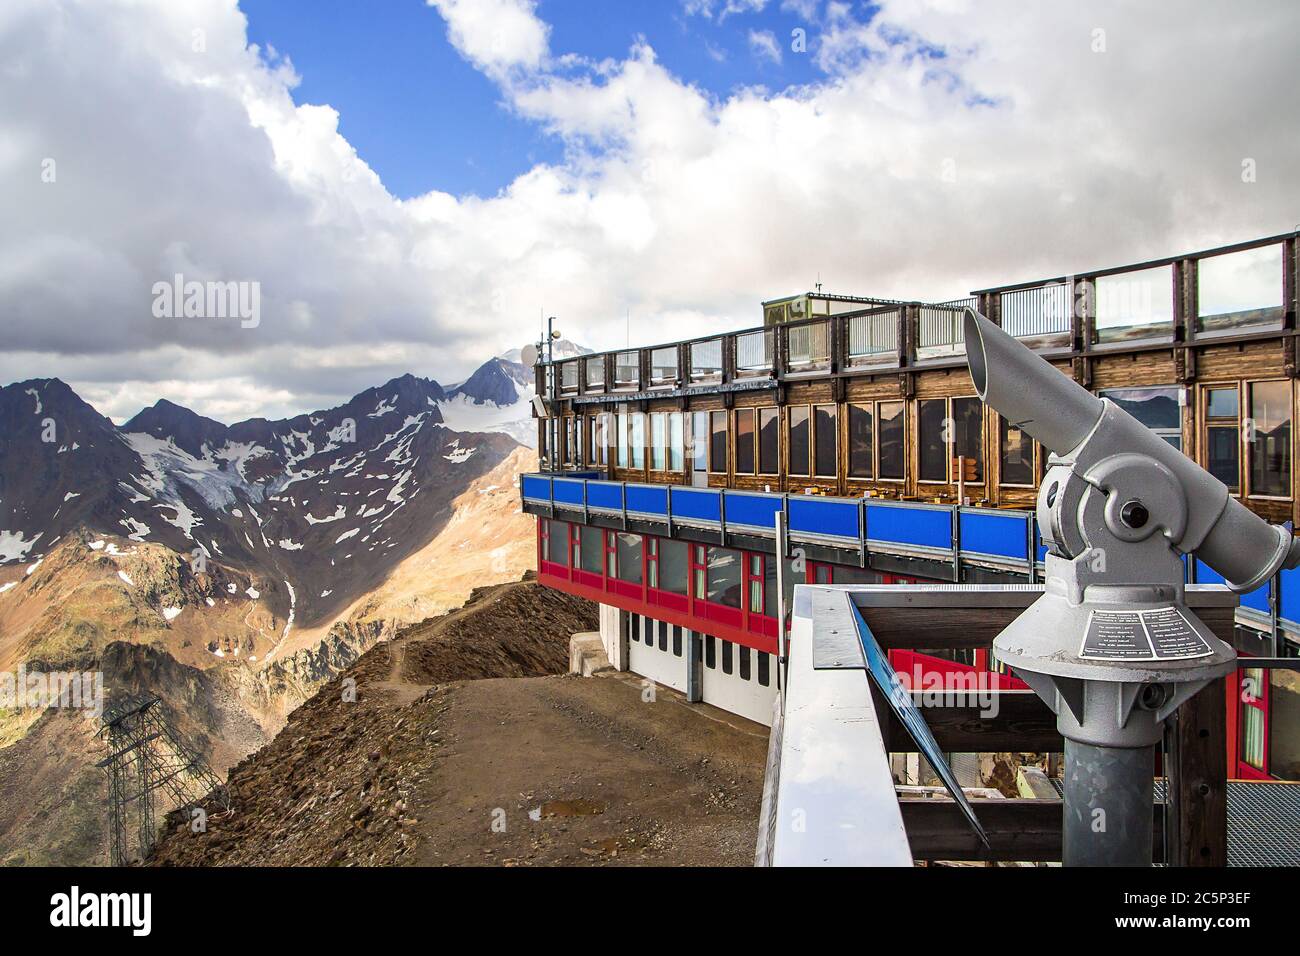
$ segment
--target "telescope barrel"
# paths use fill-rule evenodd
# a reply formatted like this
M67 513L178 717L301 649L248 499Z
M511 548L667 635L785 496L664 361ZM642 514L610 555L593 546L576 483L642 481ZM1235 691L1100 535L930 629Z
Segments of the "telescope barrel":
M1103 408L1102 401L1035 354L1022 343L968 307L964 316L964 334L968 363L976 392L983 402L996 410L1007 421L1018 426L1052 452L1063 456L1085 439L1100 419Z

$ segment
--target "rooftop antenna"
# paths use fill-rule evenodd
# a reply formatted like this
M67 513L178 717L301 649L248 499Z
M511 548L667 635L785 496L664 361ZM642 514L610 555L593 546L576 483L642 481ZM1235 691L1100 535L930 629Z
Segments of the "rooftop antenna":
M820 294L822 289L822 283L820 277L820 273L818 270L817 275L817 280L815 284L815 289L818 294Z

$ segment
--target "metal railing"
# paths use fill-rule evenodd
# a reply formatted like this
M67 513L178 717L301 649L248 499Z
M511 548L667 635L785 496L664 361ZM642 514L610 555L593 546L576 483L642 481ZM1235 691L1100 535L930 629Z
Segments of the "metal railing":
M735 336L736 373L738 377L753 377L770 375L774 366L774 336L771 328L744 333L740 333Z
M964 346L963 320L964 311L960 309L935 306L923 306L919 309L918 322L918 350L960 351Z
M650 353L650 386L674 385L677 381L679 372L678 365L678 351L676 347L671 346L652 349Z
M867 364L885 357L897 358L899 346L899 332L904 313L898 307L847 317L847 335L846 358L849 365Z
M712 382L721 382L723 373L723 342L722 337L689 343L690 363L690 378L693 383Z
M786 335L786 361L787 371L803 371L818 370L829 367L831 355L831 319L811 321L782 327Z
M1000 299L1000 324L1008 333L1020 338L1070 333L1073 304L1070 284L1061 283L1023 289L1002 293Z
M615 362L615 368L614 387L621 389L635 389L640 387L640 351L633 350L616 353Z
M585 388L587 392L599 392L604 390L606 371L606 358L604 354L585 359Z
M1219 341L1237 331L1247 335L1286 327L1286 318L1294 313L1300 277L1299 232L1165 259L1038 282L985 289L971 296L933 303L838 298L836 307L853 310L695 340L593 355L585 360L580 392L603 393L608 387L628 393L648 386L666 388L673 384L726 384L734 380L803 376L823 371L851 370L868 373L875 368L906 367L917 361L958 361L962 345L961 311L968 307L980 309L1017 337L1029 339L1033 348L1113 350L1129 339L1175 338L1181 327L1188 337L1206 333ZM1130 303L1101 309L1090 298L1096 285L1123 286L1127 281ZM1143 275L1170 266L1169 282L1144 279ZM572 371L559 372L566 397L574 392ZM552 395L550 373L540 371L537 380ZM1239 289L1228 280L1235 271L1247 276ZM1136 308L1131 303L1133 294L1140 295Z

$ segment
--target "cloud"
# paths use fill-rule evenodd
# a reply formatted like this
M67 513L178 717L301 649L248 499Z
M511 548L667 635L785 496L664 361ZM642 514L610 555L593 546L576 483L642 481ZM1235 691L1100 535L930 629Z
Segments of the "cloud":
M1233 9L1210 3L1175 18L1144 5L1105 2L1080 9L1015 3L885 2L868 20L835 3L808 32L822 79L776 93L751 87L716 96L667 69L644 40L618 58L591 64L550 49L550 32L531 3L438 2L452 45L498 84L505 107L563 141L564 161L535 166L491 197L430 194L399 202L341 134L334 109L293 103L293 65L248 43L243 15L225 0L9 0L0 13L0 341L0 381L57 374L119 419L164 396L226 421L253 414L284 415L334 403L405 370L454 382L487 357L535 337L540 314L557 314L565 336L598 349L632 343L647 343L760 323L759 301L806 289L820 276L828 290L942 300L983 286L1111 265L1292 229L1300 187L1300 128L1277 111L1275 91L1296 88L1300 70L1290 40L1300 29L1300 7L1284 1ZM151 284L179 272L196 279L259 281L262 319L256 330L228 320L160 320L151 314ZM1244 158L1256 161L1257 181L1242 183ZM45 159L55 159L55 181L42 181Z
M782 61L782 52L773 31L760 31L750 30L748 34L748 41L751 51L760 59L766 60L779 65Z
M447 22L449 40L469 61L492 76L500 77L515 69L534 70L542 65L549 52L548 43L550 27L536 17L536 0L425 0L429 5L435 7Z
M734 14L756 13L761 12L766 6L767 0L698 0L683 0L683 10L689 16L698 16L712 20L716 14L719 24Z

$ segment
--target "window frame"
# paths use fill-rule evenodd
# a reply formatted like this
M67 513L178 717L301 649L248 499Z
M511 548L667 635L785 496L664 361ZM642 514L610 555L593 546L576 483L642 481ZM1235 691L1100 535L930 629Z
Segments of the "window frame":
M1240 414L1250 410L1254 395L1254 388L1258 385L1276 384L1288 386L1290 398L1287 404L1290 427L1289 445L1287 450L1289 469L1289 494L1282 496L1256 493L1254 489L1253 475L1254 455L1254 441L1246 442L1243 436L1244 455L1243 470L1246 483L1244 490L1246 497L1253 500L1288 502L1293 500L1295 483L1295 390L1290 379L1266 378L1246 380L1241 383L1246 389L1246 401L1243 405L1239 394L1239 415L1244 419L1254 417Z
M810 466L813 478L820 479L838 480L840 468L839 403L816 403L811 405L810 424ZM829 429L832 435L832 456L834 460L832 472L828 474L819 470L820 450L819 445L821 429L819 422L819 412L824 409L831 409L832 422Z
M1208 472L1210 467L1209 457L1210 451L1209 437L1211 429L1232 429L1237 450L1237 476L1235 485L1229 485L1229 493L1235 497L1240 497L1244 490L1247 454L1242 436L1242 422L1244 406L1242 395L1246 382L1236 381L1202 383L1199 388L1200 393L1197 442L1200 453L1198 464ZM1236 404L1237 412L1234 420L1221 416L1212 417L1209 412L1211 392L1233 390L1237 396Z
M729 474L730 456L730 413L725 410L711 410L708 414L709 429L708 434L707 456L708 474L725 475ZM721 432L721 443L722 465L721 469L715 468L715 454L717 450L715 446L719 433L715 424L720 416L723 423L723 428Z
M812 479L812 433L813 429L811 404L797 404L785 405L786 459L786 473L788 478ZM804 423L806 429L805 446L805 460L802 466L803 471L796 471L793 464L794 441L792 437L795 425L792 414L801 409L806 416Z
M755 409L755 459L757 475L762 476L778 477L781 472L781 453L782 449L781 430L781 410L779 406L762 406ZM776 447L774 456L775 460L771 464L771 470L766 469L767 463L762 452L762 422L765 412L770 412L775 418Z
M951 452L954 442L942 440L943 423L953 423L950 398L941 398L917 399L915 403L916 410L917 434L915 448L917 483L927 485L944 485L951 484ZM944 449L944 478L940 479L923 477L924 471L922 460L922 405L937 403L943 405L943 415L941 422L940 446Z
M909 428L908 401L904 399L891 399L875 401L876 416L873 425L873 460L875 477L871 480L879 482L887 482L901 485L906 483L910 464L908 452L908 444ZM901 452L902 475L898 477L883 477L881 469L881 461L882 443L880 439L880 426L882 419L880 409L887 405L902 406L902 413L899 417L902 431Z
M758 474L757 408L742 408L733 410L732 421L734 428L734 475L754 476ZM742 468L741 433L741 417L747 418L750 426L749 440L750 444L750 468Z

